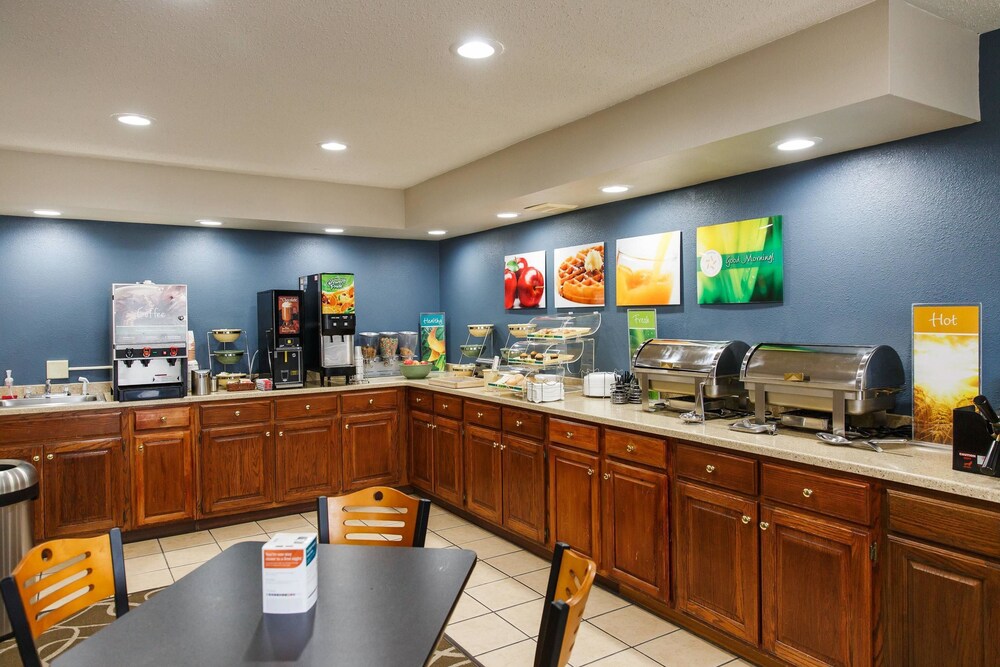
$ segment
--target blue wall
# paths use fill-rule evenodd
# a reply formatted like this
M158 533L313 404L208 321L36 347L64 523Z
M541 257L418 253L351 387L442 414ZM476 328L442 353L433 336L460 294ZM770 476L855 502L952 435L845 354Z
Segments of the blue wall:
M158 283L181 283L189 285L189 320L196 337L198 362L207 368L205 332L211 328L236 327L252 331L251 352L256 348L256 292L271 288L296 289L299 276L323 271L355 272L359 327L363 330L416 330L420 311L439 311L438 242L429 242L69 220L0 217L0 371L11 368L17 384L44 382L46 359L69 359L71 367L110 364L110 292L112 283L151 280ZM109 379L101 372L73 373L71 381L83 374L94 380Z
M618 238L682 229L682 305L658 308L658 331L662 337L788 342L882 343L895 348L911 368L911 304L918 302L983 302L983 391L1000 395L1000 200L1000 30L981 37L981 123L898 142L574 212L442 242L441 303L452 325L475 322L521 322L542 310L504 311L502 268L504 255L543 249L547 250L547 285L553 285L553 250L558 247L604 240L609 260ZM698 306L696 292L695 231L698 226L773 215L784 216L785 303L747 306ZM627 367L626 308L602 308L603 325L597 336L597 365L603 369ZM460 354L454 332L449 342L449 359ZM613 298L615 287L613 270L607 276L606 294ZM556 313L549 289L547 313ZM908 409L908 394L900 408Z

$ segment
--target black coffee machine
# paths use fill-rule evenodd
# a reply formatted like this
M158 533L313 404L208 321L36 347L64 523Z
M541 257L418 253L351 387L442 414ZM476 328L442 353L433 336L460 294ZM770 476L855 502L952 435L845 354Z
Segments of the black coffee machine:
M261 375L271 377L275 389L304 387L304 375L301 339L301 314L303 295L300 290L269 290L257 293L258 332L258 346L261 357Z

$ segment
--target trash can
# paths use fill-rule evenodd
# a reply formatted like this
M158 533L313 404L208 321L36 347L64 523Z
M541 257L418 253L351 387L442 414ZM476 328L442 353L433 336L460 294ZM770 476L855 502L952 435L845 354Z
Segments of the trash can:
M33 545L33 524L34 510L32 501L37 499L39 492L37 471L29 462L10 459L0 459L0 578L8 576ZM10 635L12 630L9 620L1 604L0 606L0 638Z

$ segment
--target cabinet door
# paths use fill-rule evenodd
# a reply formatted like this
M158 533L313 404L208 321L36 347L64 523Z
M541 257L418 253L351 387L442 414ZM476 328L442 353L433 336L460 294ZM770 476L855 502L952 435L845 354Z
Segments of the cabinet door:
M161 432L157 431L138 434L134 436L133 469L133 494L134 524L137 528L179 521L195 519L195 489L193 455L191 433L187 430Z
M473 426L467 426L465 438L465 508L480 517L499 525L502 519L500 432Z
M889 586L888 619L889 665L905 665L909 667L938 667L942 665L957 667L1000 667L1000 652L997 648L997 630L1000 626L1000 567L981 559L890 535L888 547Z
M556 541L566 542L574 549L596 561L600 561L600 489L599 458L594 455L550 445L548 460L549 481L548 492L549 520L549 535L548 546L552 547Z
M602 494L604 532L602 536L604 551L603 566L610 576L619 582L662 600L666 600L669 593L667 543L668 518L668 483L666 474L647 470L613 461L606 461Z
M396 412L374 412L370 413L350 414L344 416L342 433L343 443L344 491L351 491L372 486L397 484L399 479L398 435L398 418Z
M321 495L334 495L340 490L340 453L338 445L339 430L335 418L322 418L276 422L277 437L275 441L277 482L276 496L278 501L288 503L314 500Z
M442 499L457 505L461 505L462 499L463 478L462 471L462 430L461 423L451 419L436 416L433 430L433 489L435 494Z
M872 569L868 551L874 538L871 532L832 520L761 505L761 549L762 647L780 658L797 665L827 665L867 667L871 664L873 624L872 619Z
M42 445L26 445L0 447L0 459L13 459L29 462L36 470L39 483L39 499L34 502L34 515L33 538L36 544L45 539L43 510L44 500L44 489L42 457Z
M408 430L410 440L409 463L409 474L411 484L416 488L429 492L433 492L433 417L426 413L414 411L410 413Z
M201 510L203 515L222 514L261 508L270 505L274 499L273 438L268 424L202 429L200 450Z
M124 524L124 498L126 491L123 484L125 461L122 438L106 438L55 445L46 445L44 449L44 517L45 533L48 538L98 534Z
M509 435L505 435L501 446L503 503L503 525L510 530L539 543L545 543L545 466L543 445L539 442Z
M678 482L676 486L676 529L677 539L675 568L677 603L679 609L752 644L757 644L759 634L758 591L759 572L757 502L736 495L685 482Z

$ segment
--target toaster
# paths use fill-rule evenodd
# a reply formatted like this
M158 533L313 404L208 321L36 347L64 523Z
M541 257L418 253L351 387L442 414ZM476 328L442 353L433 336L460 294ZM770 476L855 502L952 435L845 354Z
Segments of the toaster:
M611 394L611 389L615 382L615 374L612 372L592 372L584 377L583 384L583 392L584 396L595 397L609 397Z

